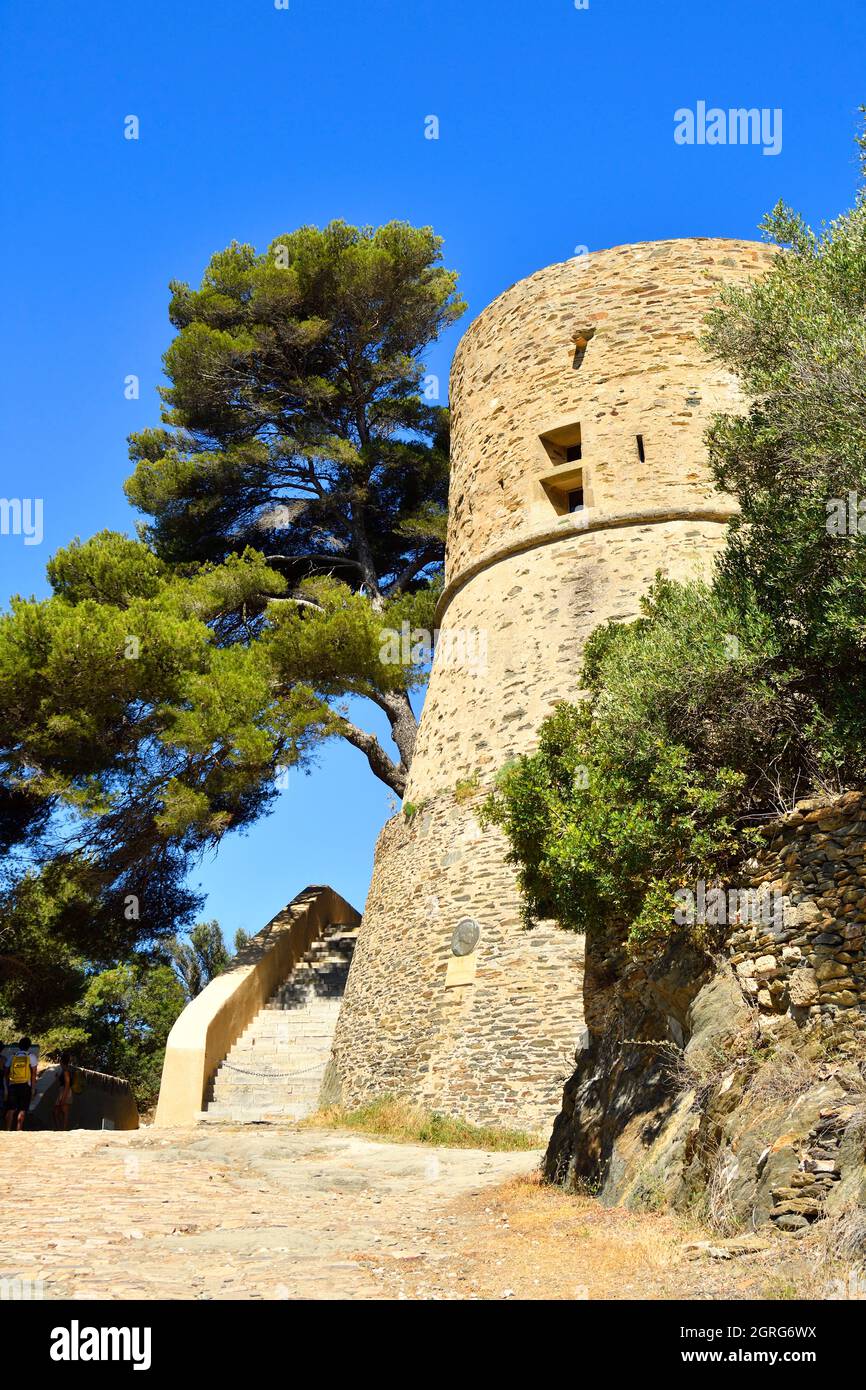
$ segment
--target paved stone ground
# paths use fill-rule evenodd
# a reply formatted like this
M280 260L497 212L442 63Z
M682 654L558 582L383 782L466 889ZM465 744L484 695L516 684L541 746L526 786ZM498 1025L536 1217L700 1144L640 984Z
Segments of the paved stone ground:
M393 1298L393 1273L436 1258L431 1250L453 1200L533 1170L539 1155L437 1149L377 1142L351 1134L273 1126L222 1126L171 1131L0 1134L0 1191L27 1194L0 1236L0 1276L43 1280L45 1298L253 1298Z
M0 1183L8 1198L0 1245L0 1277L43 1281L43 1297L58 1299L539 1299L590 1300L827 1297L828 1269L819 1250L789 1238L759 1239L755 1248L719 1259L688 1244L708 1233L675 1215L605 1209L592 1199L538 1184L538 1154L452 1150L382 1142L359 1135L283 1125L219 1125L179 1130L0 1134Z

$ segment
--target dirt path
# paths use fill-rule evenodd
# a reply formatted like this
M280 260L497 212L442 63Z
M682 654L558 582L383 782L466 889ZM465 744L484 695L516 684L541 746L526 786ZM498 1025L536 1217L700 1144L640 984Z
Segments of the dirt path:
M439 1149L386 1143L344 1133L276 1127L221 1126L195 1130L6 1135L0 1136L0 1184L7 1193L20 1190L23 1173L33 1196L4 1227L0 1250L0 1277L42 1280L46 1298L460 1298L580 1298L765 1297L774 1279L784 1286L789 1249L718 1262L685 1251L689 1231L669 1217L606 1211L593 1202L539 1186L533 1178L539 1155Z

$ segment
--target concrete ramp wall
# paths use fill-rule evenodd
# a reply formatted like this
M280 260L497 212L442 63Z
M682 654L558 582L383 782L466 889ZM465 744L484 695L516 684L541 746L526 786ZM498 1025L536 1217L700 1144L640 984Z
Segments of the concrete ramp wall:
M255 936L226 971L214 979L185 1009L173 1026L167 1044L155 1124L161 1127L195 1124L204 1107L209 1081L240 1035L327 926L358 926L361 915L329 886L310 886L298 895Z

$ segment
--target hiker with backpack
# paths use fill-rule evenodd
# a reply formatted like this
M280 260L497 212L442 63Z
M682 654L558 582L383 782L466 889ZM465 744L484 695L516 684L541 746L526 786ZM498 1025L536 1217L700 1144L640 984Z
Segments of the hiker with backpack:
M25 1120L35 1091L38 1055L36 1051L32 1049L30 1039L23 1036L15 1047L11 1049L6 1074L7 1085L6 1110L6 1131L12 1130L14 1123L18 1131L24 1130Z
M53 1108L53 1114L55 1129L62 1130L68 1129L70 1108L73 1100L74 1082L74 1072L70 1054L65 1052L61 1055L59 1067L59 1093Z

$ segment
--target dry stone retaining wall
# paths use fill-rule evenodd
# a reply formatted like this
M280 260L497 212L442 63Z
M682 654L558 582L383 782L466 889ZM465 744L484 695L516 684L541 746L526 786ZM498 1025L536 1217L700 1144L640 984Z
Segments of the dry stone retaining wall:
M767 844L750 863L745 881L751 889L779 906L775 921L753 921L734 931L729 940L731 960L745 995L754 1001L765 1019L786 1014L820 1040L843 1052L861 1052L866 1041L866 961L863 948L866 929L866 864L863 857L866 834L866 797L853 791L841 797L800 803L794 811L766 828Z

